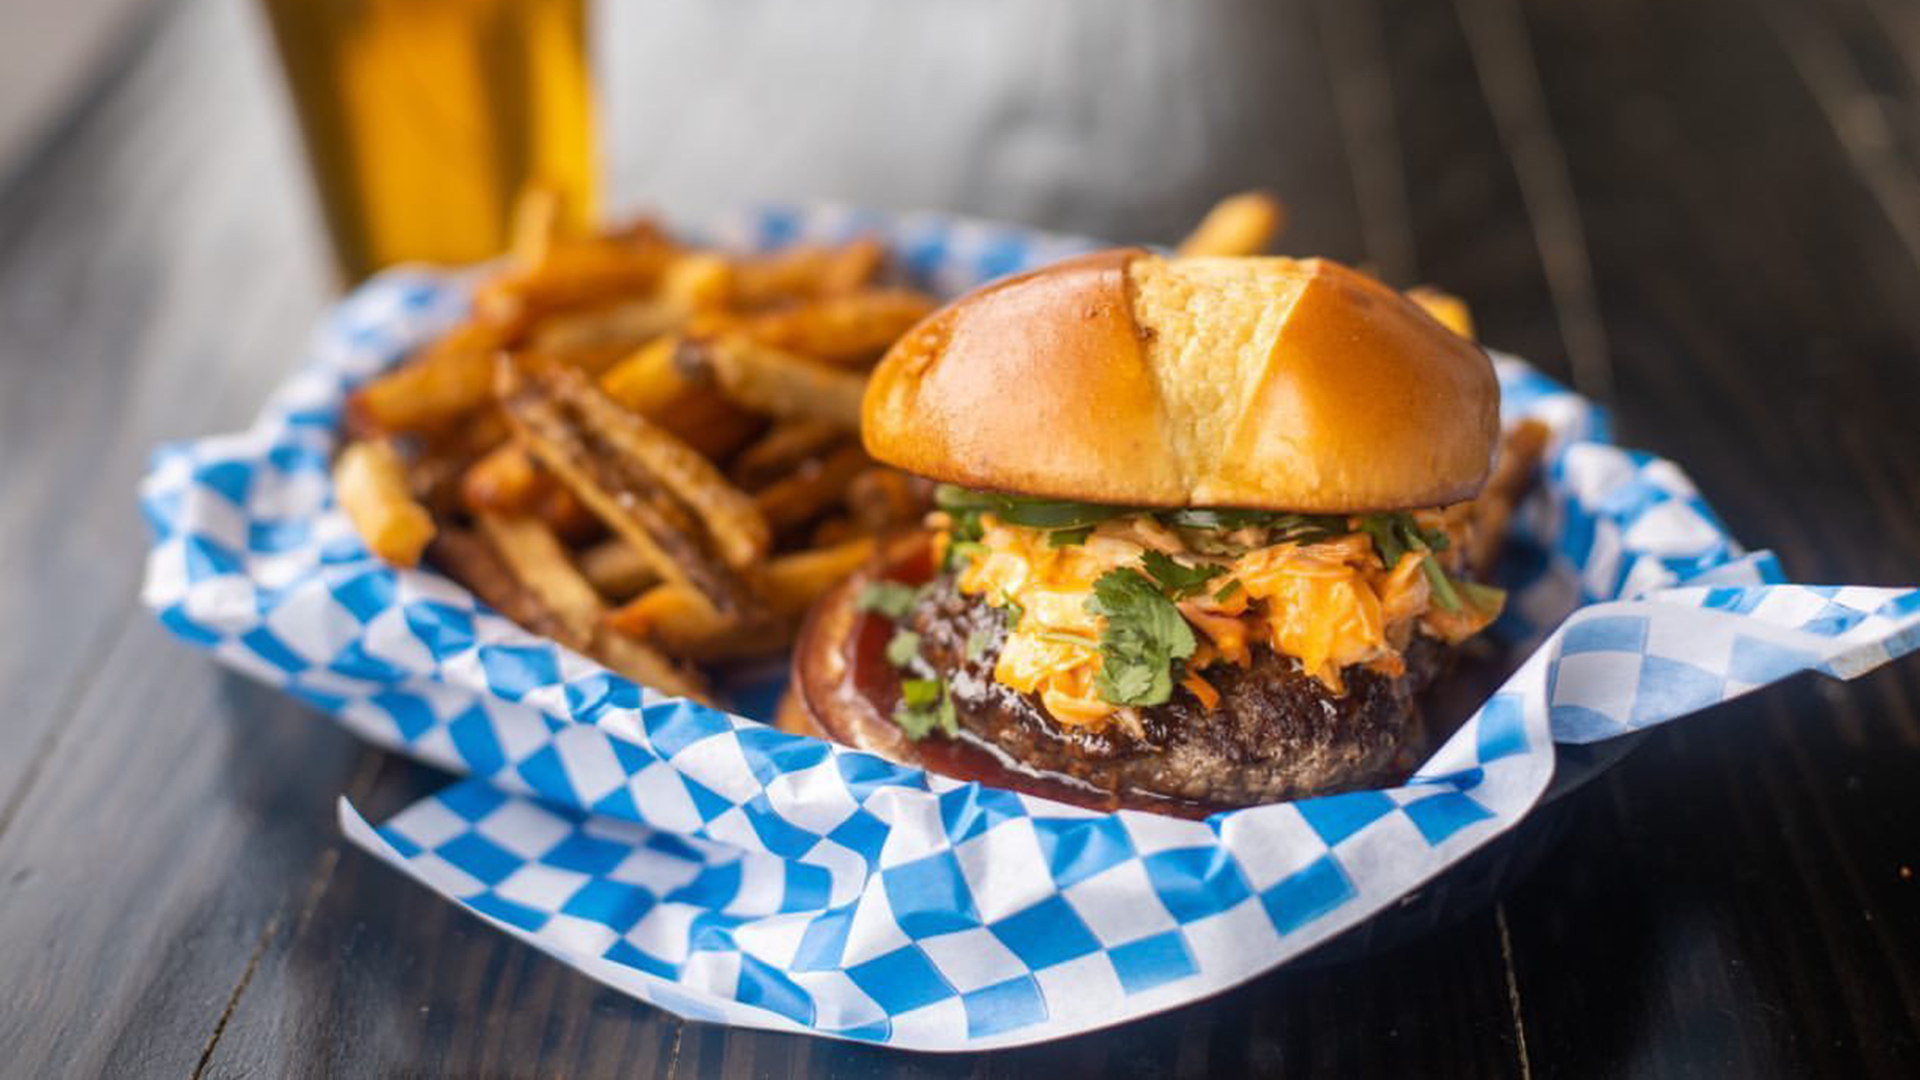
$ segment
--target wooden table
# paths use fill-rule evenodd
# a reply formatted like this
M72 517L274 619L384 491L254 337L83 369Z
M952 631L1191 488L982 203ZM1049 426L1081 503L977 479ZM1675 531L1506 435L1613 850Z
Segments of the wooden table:
M495 932L341 842L332 814L342 791L377 816L434 789L445 777L362 745L303 706L220 671L157 628L135 600L143 543L131 487L155 441L240 426L295 359L306 329L334 291L290 126L253 8L237 0L150 2L67 117L0 190L0 983L0 1071L10 1075L783 1074L1235 1075L1252 1071L1507 1074L1906 1074L1920 1073L1920 663L1896 664L1850 686L1804 679L1661 731L1576 801L1569 836L1504 902L1412 946L1359 962L1276 972L1221 997L1104 1034L1009 1053L941 1058L691 1024L617 995ZM687 208L777 194L937 206L1125 239L1170 240L1218 193L1257 183L1285 192L1296 213L1285 247L1373 265L1395 282L1438 281L1471 299L1486 337L1614 404L1621 440L1684 461L1739 537L1775 549L1801 581L1920 582L1920 14L1895 0L1703 0L1212 3L824 3L732 2L621 7L615 173L630 192Z

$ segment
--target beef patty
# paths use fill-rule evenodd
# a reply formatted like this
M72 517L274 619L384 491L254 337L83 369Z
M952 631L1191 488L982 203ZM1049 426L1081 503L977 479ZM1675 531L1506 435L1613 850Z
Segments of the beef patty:
M1069 776L1115 794L1143 793L1222 806L1253 805L1393 783L1419 759L1417 694L1437 675L1449 651L1440 642L1417 633L1405 654L1407 674L1394 678L1352 666L1341 673L1348 692L1336 696L1291 658L1257 645L1250 666L1216 665L1204 673L1222 697L1216 710L1205 710L1191 692L1178 685L1167 703L1138 710L1143 734L1137 737L1112 723L1098 731L1056 724L1033 695L1020 693L993 680L992 672L1007 630L1005 614L980 599L960 593L946 576L927 589L903 623L921 636L921 654L946 680L961 727L1027 766ZM985 645L969 660L967 643L976 633Z

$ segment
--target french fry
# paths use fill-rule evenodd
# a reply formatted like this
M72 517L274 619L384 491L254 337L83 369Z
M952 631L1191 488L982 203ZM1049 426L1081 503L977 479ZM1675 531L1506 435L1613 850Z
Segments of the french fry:
M536 266L517 266L481 284L476 290L473 305L476 321L494 328L512 341L541 318L647 292L655 285L675 256L677 249L656 230L641 225L623 234L552 244Z
M776 729L788 734L804 735L831 741L832 737L822 728L793 685L789 685L779 698L773 723Z
M909 476L895 469L876 466L862 471L850 480L846 489L846 502L859 529L865 532L883 532L916 522L925 514L929 505L926 495Z
M824 297L811 302L750 317L743 325L744 332L764 345L843 365L862 365L875 359L899 337L933 310L937 303L924 293L903 289L876 289Z
M629 355L601 376L601 388L614 400L668 430L710 458L723 457L741 446L763 426L762 420L722 397L713 388L695 383L684 376L673 361L678 340L663 337Z
M604 450L646 473L701 518L723 558L737 570L756 563L766 555L770 545L770 530L749 496L732 486L707 458L668 431L625 409L575 371L540 363L536 357L530 361L529 376L544 383L547 392L571 409Z
M623 299L582 311L559 313L542 320L529 335L531 349L597 372L664 335L680 332L701 316L718 317L730 297L732 266L723 256L709 252L684 252L671 259L663 270L657 296Z
M800 419L777 422L763 435L740 451L730 467L730 477L744 489L757 490L791 472L807 459L818 456L846 438L846 433L836 424L821 420Z
M706 684L698 675L641 642L628 640L595 625L589 638L578 638L514 573L501 554L480 535L464 530L449 528L436 537L431 550L433 561L467 586L485 603L528 630L551 638L572 649L594 656L613 670L654 689L703 701L710 701Z
M773 303L831 295L864 287L876 276L884 259L884 250L874 238L864 237L842 245L793 245L770 253L737 259L733 269L733 295L737 304L748 309Z
M673 356L683 375L711 378L725 396L741 406L778 417L822 419L837 424L845 431L858 431L865 377L763 345L737 333L710 340L684 342Z
M769 543L769 527L749 498L728 485L716 469L693 449L602 395L577 371L532 362L526 372L505 357L499 366L499 396L519 440L616 534L637 548L663 579L688 585L724 616L742 616L756 607L737 571L763 557Z
M530 512L545 523L568 544L573 545L594 541L607 533L606 527L572 490L556 480L548 473L543 472L540 488Z
M691 591L673 584L657 585L606 616L605 625L625 635L654 641L675 654L711 659L759 655L782 648L792 633L793 621L819 596L871 558L876 547L873 538L860 538L831 547L778 557L768 563L761 584L777 620L742 624L716 615Z
M577 563L582 573L603 596L618 600L629 598L659 581L659 575L637 549L619 537L614 537L588 547L579 553Z
M599 594L571 562L560 540L546 523L532 516L509 516L485 511L474 516L480 531L521 583L551 612L573 640L590 641L605 610Z
M519 267L531 271L543 264L559 236L562 205L562 196L555 188L529 184L516 198L510 225L510 258Z
M752 647L743 643L743 622L715 612L699 595L686 587L662 582L606 616L605 625L608 630L633 639L653 642L675 655L711 660L721 656L738 657L742 653L729 651L730 641L733 648Z
M609 615L605 628L616 636L657 644L664 652L704 662L741 659L775 654L790 643L794 629L790 622L766 618L743 622L717 616L692 592L676 585L661 583Z
M595 461L579 444L563 418L551 413L548 407L528 406L516 409L516 418L525 425L524 440L613 532L635 548L661 578L686 584L717 611L735 613L747 609L752 603L740 578L711 550L695 518L654 485L638 483ZM604 474L616 487L603 487L599 476Z
M403 433L429 430L473 410L487 400L491 385L491 359L502 340L492 327L471 323L458 327L393 370L362 385L350 396L347 408L349 427L363 433Z
M761 425L759 421L709 390L687 382L672 366L672 341L666 340L640 350L602 376L601 386L612 398L684 439L709 458L729 452ZM462 481L462 501L468 508L520 513L537 504L549 489L539 483L539 470L525 448L514 442L496 447L469 468Z
M650 223L590 237L570 234L571 210L551 191L529 190L517 202L502 269L476 287L471 318L349 398L345 428L377 442L350 445L337 465L342 504L381 555L403 562L426 555L507 617L653 687L696 697L707 691L698 673L681 662L765 655L788 644L807 603L867 557L882 533L923 513L927 495L898 473L873 467L855 440L867 366L936 304L913 290L875 285L886 253L872 237L743 256L680 246ZM392 436L406 436L404 461Z
M838 502L852 479L872 464L858 445L846 444L822 458L811 459L801 464L793 473L767 486L753 496L754 501L766 521L777 534L808 522Z
M870 285L879 274L886 261L886 250L875 237L863 236L832 248L829 257L819 271L819 284L815 295L823 296L852 291Z
M459 458L422 451L403 460L406 487L418 504L437 522L461 509L459 485L467 463Z
M679 341L672 337L661 337L639 348L602 374L599 384L602 390L619 403L645 416L666 412L695 387L678 372L673 362L673 355Z
M871 559L876 547L875 539L871 536L854 538L837 544L777 557L769 561L762 579L762 589L770 608L778 615L797 616L805 612L815 599Z
M1461 298L1431 286L1417 286L1406 291L1407 297L1422 308L1437 321L1459 336L1471 341L1476 340L1475 327L1469 306Z
M383 440L352 442L343 449L333 465L334 496L369 549L381 559L395 566L414 567L437 530L430 512L414 500L408 485L404 466L391 444Z
M732 263L724 256L713 252L689 252L681 255L668 266L661 282L660 290L664 299L688 312L694 312L722 308L731 301L734 287L734 271Z
M465 529L448 528L441 530L432 543L430 553L433 563L461 582L490 607L534 633L550 637L571 648L584 649L587 642L573 638L568 630L513 573L499 553L479 534Z
M541 474L533 460L518 443L506 442L495 448L468 467L461 478L462 504L471 511L491 511L508 514L525 512L535 501L541 485Z
M504 417L492 404L490 399L478 407L417 435L422 454L456 461L468 466L509 439L509 430Z
M849 516L837 513L826 517L817 522L809 533L808 548L818 548L829 547L865 536L865 531Z
M558 314L543 320L526 335L531 350L550 355L591 371L599 372L654 339L679 331L687 321L688 309L679 303L653 298L620 300L573 312Z
M1470 505L1471 530L1465 562L1480 581L1489 580L1505 540L1513 513L1532 485L1551 433L1545 423L1527 418L1504 432L1492 473L1482 491Z
M1216 203L1176 249L1178 256L1245 256L1261 253L1285 225L1285 207L1277 198L1266 192L1250 191L1225 198Z
M650 645L602 628L597 632L590 649L591 654L612 670L636 682L662 692L713 705L712 698L704 679L683 664L678 663Z

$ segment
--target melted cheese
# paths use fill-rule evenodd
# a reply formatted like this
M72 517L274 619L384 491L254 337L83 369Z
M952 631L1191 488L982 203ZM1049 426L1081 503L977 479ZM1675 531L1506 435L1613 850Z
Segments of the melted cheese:
M1177 605L1201 643L1189 664L1191 681L1201 668L1217 663L1249 664L1255 640L1299 661L1303 670L1339 694L1344 692L1341 670L1359 663L1392 675L1404 670L1400 651L1431 610L1431 592L1418 555L1410 553L1391 569L1382 569L1365 534L1350 534L1312 545L1287 543L1252 549L1231 559L1191 551L1179 533L1142 514L1105 521L1081 544L1050 548L1046 532L1008 525L983 517L982 549L968 557L957 578L959 590L999 606L1017 605L1018 622L1011 626L993 672L995 680L1022 693L1035 694L1057 723L1096 727L1132 716L1100 698L1094 682L1101 665L1098 641L1106 620L1087 611L1094 581L1112 569L1139 566L1143 552L1153 548L1191 563L1206 561L1223 567L1206 591ZM1455 616L1428 630L1451 640L1469 624L1475 632L1486 620ZM1211 709L1219 697L1188 685ZM1215 597L1231 580L1240 583L1224 600Z

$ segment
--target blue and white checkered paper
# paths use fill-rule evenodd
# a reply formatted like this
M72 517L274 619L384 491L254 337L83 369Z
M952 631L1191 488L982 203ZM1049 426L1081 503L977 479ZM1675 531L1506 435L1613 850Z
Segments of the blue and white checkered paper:
M456 320L465 303L460 278L402 270L351 295L320 328L309 360L248 432L159 449L140 496L154 535L144 596L167 627L227 663L299 696L374 741L471 776L375 827L342 802L341 825L357 843L495 925L614 987L689 1017L941 1051L1019 1045L1107 1026L1202 997L1250 978L1359 923L1520 821L1554 772L1554 741L1589 742L1670 720L1806 669L1848 679L1920 644L1920 590L1785 585L1771 556L1743 554L1675 464L1608 445L1604 415L1514 358L1497 358L1507 417L1538 416L1554 430L1543 486L1522 509L1502 574L1514 601L1495 632L1530 658L1404 786L1181 820L1134 812L1096 813L925 773L643 688L506 621L432 570L396 571L371 558L332 501L326 472L345 391ZM708 236L742 248L868 232L890 241L913 275L945 294L1085 248L1086 242L950 218L785 208L756 210L717 224Z

